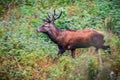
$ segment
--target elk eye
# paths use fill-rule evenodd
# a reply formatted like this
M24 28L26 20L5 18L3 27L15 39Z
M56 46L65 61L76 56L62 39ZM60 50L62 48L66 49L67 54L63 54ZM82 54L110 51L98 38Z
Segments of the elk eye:
M43 26L46 27L48 26Z
M47 27L45 25L41 27Z

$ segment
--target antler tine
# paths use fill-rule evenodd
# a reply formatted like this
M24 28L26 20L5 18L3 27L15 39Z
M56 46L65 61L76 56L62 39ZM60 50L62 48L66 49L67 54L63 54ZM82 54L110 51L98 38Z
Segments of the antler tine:
M54 16L56 16L56 13L54 8Z
M49 14L50 13L47 13L49 20L51 18Z
M45 22L49 22L51 17L50 16L48 12L47 14L47 18L45 19L40 18Z
M44 18L40 18L45 22L49 22L51 20L49 18L43 19Z
M62 14L62 11L61 11L59 16L55 18L56 14L54 9L54 14L52 16L52 20L54 21L58 19L59 19Z
M55 19L54 15L52 15L52 21L56 20Z
M41 19L45 22L48 22L48 20L46 19Z
M62 14L62 10L57 18L55 18L55 20L60 18Z
M54 9L54 13L52 15L52 21L56 20L55 19L54 15L55 17L56 14Z

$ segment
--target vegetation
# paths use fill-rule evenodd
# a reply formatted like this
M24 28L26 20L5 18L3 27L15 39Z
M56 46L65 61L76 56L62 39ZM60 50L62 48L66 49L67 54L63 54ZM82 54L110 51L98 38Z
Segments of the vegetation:
M120 79L120 43L120 1L118 0L1 0L0 3L0 59L0 80L115 80L116 78ZM58 57L56 54L58 49L57 48L56 44L55 44L45 35L41 33L37 33L36 30L38 27L44 24L41 18L46 18L47 14L48 13L52 13L55 8L58 13L59 13L62 9L63 13L60 19L55 22L55 23L58 28L66 30L70 29L74 30L93 29L104 31L105 35L106 44L109 44L111 47L112 55L109 55L105 52L101 50L102 58L103 62L103 67L101 70L98 58L98 54L93 54L94 52L94 48L84 49L78 49L76 53L76 58L74 59L70 56L69 51L64 53L64 55ZM55 60L53 59L58 58ZM111 73L114 72L114 74Z

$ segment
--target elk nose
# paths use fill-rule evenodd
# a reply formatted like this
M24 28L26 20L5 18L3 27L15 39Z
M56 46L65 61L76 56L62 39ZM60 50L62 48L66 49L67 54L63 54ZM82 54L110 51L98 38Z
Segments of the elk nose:
M41 32L37 29L36 30L37 32Z

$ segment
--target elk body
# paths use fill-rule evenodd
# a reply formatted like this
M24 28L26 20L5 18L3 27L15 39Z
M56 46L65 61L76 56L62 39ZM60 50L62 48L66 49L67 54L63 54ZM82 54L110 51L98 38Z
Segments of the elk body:
M44 18L45 24L41 26L41 27L37 29L37 32L41 32L47 34L52 41L57 44L59 49L58 54L59 55L63 54L66 50L71 50L71 56L74 57L75 55L75 50L78 48L87 48L92 46L96 48L96 50L97 52L100 48L106 50L110 48L109 46L105 46L104 44L105 40L104 42L104 36L100 31L92 30L81 30L77 31L73 30L63 30L59 29L55 26L54 21L61 17L62 11L59 16L55 18L56 12L55 14L55 10L54 13L51 18L50 14L49 16L48 14L48 19L45 20ZM107 52L111 53L110 50Z

